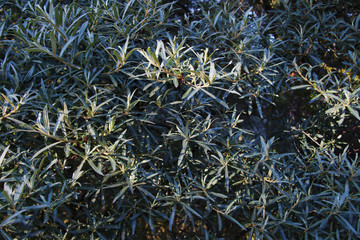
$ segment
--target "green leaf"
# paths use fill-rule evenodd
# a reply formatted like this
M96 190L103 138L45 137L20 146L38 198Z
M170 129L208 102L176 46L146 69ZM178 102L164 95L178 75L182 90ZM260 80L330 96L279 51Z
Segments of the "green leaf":
M50 32L50 37L52 49L53 54L56 55L57 45L56 37L55 36L55 30L51 31Z
M198 213L192 208L187 204L182 202L179 203L182 205L182 206L184 210L188 210L189 211L201 219L202 219L201 215ZM191 217L191 214L187 215L190 217Z
M187 149L188 145L188 140L186 139L185 138L182 142L182 148L180 154L178 158L178 162L177 165L179 166L181 165Z
M247 229L234 218L231 216L227 214L223 214L223 216L240 227L242 229L246 231Z
M126 186L122 188L120 192L114 197L113 202L114 203L120 198L124 195L129 188L129 185L126 185Z
M172 231L172 227L175 219L176 210L177 204L174 204L172 208L171 214L169 220L169 231Z
M77 36L71 36L70 38L62 48L59 55L61 58L62 56L67 49L77 38Z
M41 154L42 153L47 150L50 149L55 146L62 143L63 142L57 142L53 143L44 147L36 152L30 159L30 161L31 161Z
M181 98L184 99L189 96L189 95L192 91L193 90L190 86L187 91L183 94Z
M338 220L342 227L344 227L344 228L349 230L356 235L358 235L358 233L354 228L350 222L345 218L340 215L335 215L335 218Z
M176 87L174 88L178 88L179 84L177 77L174 77L173 80L173 85Z
M257 107L258 112L261 118L265 118L263 117L262 108L259 100L256 96L255 100Z
M347 108L353 116L357 118L359 121L360 119L360 117L359 112L350 106L347 106Z
M20 216L23 212L25 212L24 208L23 210L21 210L13 214L5 219L5 221L4 221L0 224L0 228L1 228L10 224L12 224L16 222L20 222L21 220L22 219L17 219L19 215Z
M201 91L202 91L215 100L227 109L229 108L225 101L221 100L217 97L211 93L204 89L201 89Z
M0 168L2 166L7 152L8 152L10 145L8 145L4 150L1 155L0 158Z

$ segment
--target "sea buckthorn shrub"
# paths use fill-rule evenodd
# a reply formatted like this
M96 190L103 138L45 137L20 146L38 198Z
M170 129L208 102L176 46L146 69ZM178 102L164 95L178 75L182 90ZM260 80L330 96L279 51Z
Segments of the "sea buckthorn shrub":
M0 233L3 239L356 239L360 237L359 204L359 138L360 124L359 109L359 28L360 16L354 14L345 20L333 13L334 2L282 1L268 13L261 15L242 1L200 2L195 15L178 16L174 3L155 0L95 0L87 1L17 0L10 3L0 3L0 137Z

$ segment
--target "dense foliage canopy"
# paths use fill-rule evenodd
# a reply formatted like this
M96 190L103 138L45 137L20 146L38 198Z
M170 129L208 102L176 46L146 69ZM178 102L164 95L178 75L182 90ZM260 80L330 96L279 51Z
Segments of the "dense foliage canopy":
M360 150L360 55L360 15L355 10L345 15L335 11L340 1L265 1L270 4L266 9L252 8L244 1L213 1L201 2L184 15L176 3L158 0L57 0L16 0L0 2L0 170L0 233L3 239L293 239L360 239L360 166L358 154Z

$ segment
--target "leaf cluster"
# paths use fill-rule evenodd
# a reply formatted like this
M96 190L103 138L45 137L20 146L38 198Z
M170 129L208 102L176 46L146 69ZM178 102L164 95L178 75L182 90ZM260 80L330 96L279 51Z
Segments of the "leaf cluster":
M0 72L0 170L0 234L5 239L216 239L354 239L360 237L359 172L359 65L359 16L353 16L350 23L334 16L327 4L300 0L295 4L285 0L275 9L276 14L257 16L252 10L236 1L205 3L199 11L201 18L179 17L174 4L156 0L142 0L42 1L18 1L0 6Z

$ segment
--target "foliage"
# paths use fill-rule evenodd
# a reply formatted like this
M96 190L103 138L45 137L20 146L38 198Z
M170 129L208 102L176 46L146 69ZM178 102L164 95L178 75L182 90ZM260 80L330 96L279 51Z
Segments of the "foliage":
M17 0L12 3L0 3L0 72L1 76L0 157L0 233L4 239L216 239L355 239L360 237L359 172L359 91L359 28L360 16L353 15L350 22L334 16L332 3L299 1L295 4L283 0L273 14L257 16L241 2L204 3L199 20L176 16L173 3L154 0L137 0L119 1L111 0L73 1Z

